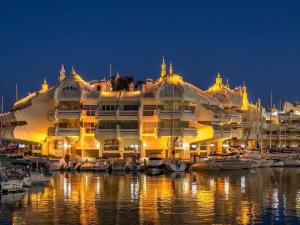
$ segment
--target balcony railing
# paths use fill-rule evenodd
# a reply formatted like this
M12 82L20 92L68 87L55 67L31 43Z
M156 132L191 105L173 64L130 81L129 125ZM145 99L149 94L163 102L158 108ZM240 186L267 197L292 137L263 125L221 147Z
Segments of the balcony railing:
M80 136L80 128L64 128L56 127L55 130L55 136Z
M197 136L197 132L196 128L173 128L173 132L171 128L158 128L158 136Z
M114 111L107 111L101 110L97 111L96 116L96 117L101 120L110 119L120 119L124 120L128 119L132 120L133 119L138 119L139 111L137 110L120 110L118 109Z
M137 129L120 129L122 128L118 129L118 135L120 138L125 137L127 138L128 136L128 138L133 137L137 137L135 138L139 137L139 130Z
M187 110L158 110L158 115L159 119L179 119L187 121L190 121L195 119L195 115L193 111Z
M117 136L116 129L108 129L98 128L97 130L96 128L95 135L98 137L107 136L111 137L115 137Z
M81 114L81 110L76 110L60 109L56 109L55 112L55 119L79 119Z

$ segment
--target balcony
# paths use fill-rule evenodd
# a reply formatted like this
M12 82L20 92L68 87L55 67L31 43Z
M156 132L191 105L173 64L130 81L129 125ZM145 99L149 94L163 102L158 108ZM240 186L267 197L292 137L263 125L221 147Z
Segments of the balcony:
M179 119L185 121L192 121L196 119L196 117L193 111L187 110L160 110L159 109L158 114L159 119Z
M171 129L172 128L158 128L158 136L193 136L193 137L197 136L197 132L196 128L173 128L173 133Z
M214 138L231 138L232 134L230 130L223 130L215 129L214 132Z
M139 111L137 110L117 110L117 115L118 119L123 120L138 120Z
M55 136L80 136L80 128L64 128L56 127L55 130Z
M114 111L105 111L103 110L97 111L96 116L98 120L134 120L138 120L139 112L138 110L118 110L118 109Z
M122 128L118 129L118 137L123 138L138 138L139 136L139 130L137 129L120 129Z
M108 129L98 128L95 133L96 137L107 137L116 138L117 136L117 134L116 129Z
M189 136L196 137L197 136L197 132L196 128L182 128L183 137L184 136Z
M96 118L99 120L116 120L117 118L117 112L116 110L112 111L100 110L96 112Z
M171 129L171 128L158 128L158 136L182 136L182 132L181 128L173 128L173 133Z
M63 119L80 119L81 111L82 110L76 110L60 109L56 109L55 112L55 118L56 120Z

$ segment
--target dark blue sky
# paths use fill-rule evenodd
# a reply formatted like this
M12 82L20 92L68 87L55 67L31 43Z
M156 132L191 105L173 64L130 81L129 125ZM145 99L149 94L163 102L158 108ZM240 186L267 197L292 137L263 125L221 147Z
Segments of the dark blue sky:
M175 71L181 73L187 81L192 82L204 90L213 82L215 75L218 71L228 78L233 87L246 81L251 100L261 97L266 105L269 100L269 91L272 86L275 103L281 99L299 100L300 64L300 1L239 1L189 0L158 1L154 0L144 1L102 1L98 0L80 1L33 1L1 0L0 5L0 95L4 95L7 105L11 104L15 95L14 83L18 82L21 96L38 89L44 77L52 84L56 82L60 64L64 63L68 72L72 65L87 79L100 79L109 72L109 64L112 63L114 73L118 70L122 74L130 74L135 76L137 80L146 78L150 75L154 78L158 77L162 55L173 62Z

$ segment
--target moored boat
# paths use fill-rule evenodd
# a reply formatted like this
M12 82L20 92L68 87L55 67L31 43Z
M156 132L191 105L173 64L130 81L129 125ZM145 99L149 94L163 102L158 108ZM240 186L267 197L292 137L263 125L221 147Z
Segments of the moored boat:
M110 163L109 165L109 161L108 158L104 157L100 157L96 159L96 164L95 162L93 169L92 167L92 171L103 172L108 171Z
M126 170L131 171L139 171L143 170L143 169L142 165L138 162L132 162L128 164L126 168Z
M125 171L126 169L126 164L125 160L117 160L113 162L111 166L111 170L114 171Z
M292 166L290 167L296 166L300 166L300 160L298 159L286 159L282 162L284 162L284 166Z
M170 160L170 161L166 163L166 168L168 171L175 172L184 172L186 169L186 163L178 159L174 159Z
M271 166L272 167L284 167L284 161L282 160L277 160L279 159L275 160L274 160Z
M146 165L146 172L149 174L153 175L157 175L162 173L164 168L164 164L161 158L157 157L152 157L151 159L150 157Z
M197 163L192 165L190 168L192 171L213 171L220 170L221 166L221 164L219 163L217 163L212 160L203 160Z

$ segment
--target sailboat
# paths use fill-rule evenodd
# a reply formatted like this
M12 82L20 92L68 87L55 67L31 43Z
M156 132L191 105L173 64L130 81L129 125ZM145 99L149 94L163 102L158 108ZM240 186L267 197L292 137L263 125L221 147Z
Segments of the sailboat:
M178 138L179 137L174 137L173 133L174 127L174 85L172 85L172 108L171 127L171 135L170 139L171 145L171 149L172 159L168 162L166 164L167 171L168 170L172 172L184 172L186 169L186 163L179 159L175 159L175 143Z

